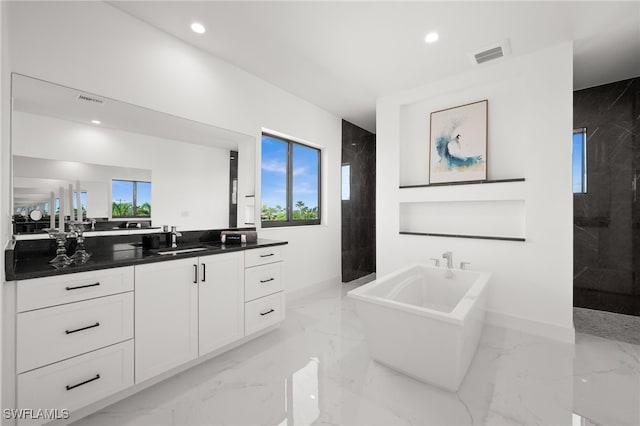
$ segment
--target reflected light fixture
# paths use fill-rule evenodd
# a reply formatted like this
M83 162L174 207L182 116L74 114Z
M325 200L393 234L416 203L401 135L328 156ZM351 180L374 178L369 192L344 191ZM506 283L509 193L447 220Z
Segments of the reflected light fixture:
M101 122L100 120L94 120L96 119L92 120L91 119L91 123L98 125L102 123Z
M433 43L439 39L439 34L436 32L431 32L426 35L425 40L426 43Z
M191 30L198 34L202 34L205 33L206 29L205 28L202 24L197 22L193 22L191 25Z

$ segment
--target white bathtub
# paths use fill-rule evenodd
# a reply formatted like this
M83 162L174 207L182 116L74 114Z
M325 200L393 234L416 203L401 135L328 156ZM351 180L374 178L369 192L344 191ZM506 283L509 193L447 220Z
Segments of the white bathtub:
M417 379L443 388L450 391L456 391L460 385L474 356L482 332L485 310L487 283L492 273L455 269L436 268L425 264L417 264L399 270L349 292L348 296L356 299L357 311L362 323L371 356L377 361Z

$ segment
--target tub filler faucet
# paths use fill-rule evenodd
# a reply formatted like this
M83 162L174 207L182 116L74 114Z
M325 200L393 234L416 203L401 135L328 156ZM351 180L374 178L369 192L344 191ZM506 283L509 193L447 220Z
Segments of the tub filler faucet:
M452 251L448 251L444 253L443 252L442 258L447 259L447 268L450 269L453 267Z

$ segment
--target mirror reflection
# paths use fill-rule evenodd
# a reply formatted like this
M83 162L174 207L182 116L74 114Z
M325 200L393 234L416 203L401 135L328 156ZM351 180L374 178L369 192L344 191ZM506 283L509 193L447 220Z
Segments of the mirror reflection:
M12 74L12 132L14 233L37 233L55 223L50 220L51 213L75 220L79 218L99 230L127 227L159 227L169 225L185 230L229 227L231 215L231 180L252 179L252 171L233 177L230 163L231 151L252 155L254 137L151 110L145 108L18 74ZM67 192L61 207L60 188Z

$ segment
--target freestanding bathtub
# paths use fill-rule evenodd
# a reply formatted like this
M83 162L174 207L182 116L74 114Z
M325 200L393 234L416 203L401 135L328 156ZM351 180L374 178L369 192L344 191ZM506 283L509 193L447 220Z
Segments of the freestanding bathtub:
M399 270L353 290L347 294L356 300L358 314L361 320L371 355L376 361L417 379L455 392L460 385L474 356L482 331L485 311L487 283L492 273L466 270L433 267L425 264L417 264Z

